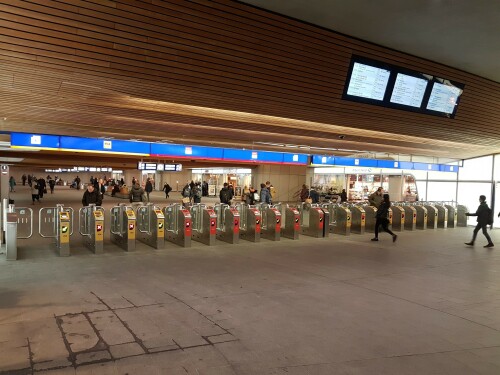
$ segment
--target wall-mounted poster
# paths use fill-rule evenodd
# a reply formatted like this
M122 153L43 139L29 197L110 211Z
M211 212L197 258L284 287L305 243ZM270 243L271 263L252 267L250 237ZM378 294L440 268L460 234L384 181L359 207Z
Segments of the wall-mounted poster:
M236 186L235 189L235 196L237 197L241 197L242 193L242 189L241 186Z
M208 195L211 196L216 196L216 185L208 185Z

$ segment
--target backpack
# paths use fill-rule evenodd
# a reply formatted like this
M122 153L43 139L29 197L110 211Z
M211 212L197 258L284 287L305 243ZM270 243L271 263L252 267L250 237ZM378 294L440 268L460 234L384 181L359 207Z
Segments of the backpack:
M221 203L225 203L229 204L231 197L231 195L229 189L222 189L220 193L220 199Z
M190 195L190 189L189 187L185 187L182 192L182 196L185 197L189 197Z
M488 214L487 219L488 217L487 224L488 225L492 225L493 223L493 213L491 209L491 208L488 207L488 211L487 212Z

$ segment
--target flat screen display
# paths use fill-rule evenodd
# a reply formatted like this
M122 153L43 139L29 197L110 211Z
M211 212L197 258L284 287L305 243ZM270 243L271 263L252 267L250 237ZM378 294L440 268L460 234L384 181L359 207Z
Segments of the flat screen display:
M427 106L426 108L429 110L451 114L454 112L459 98L463 90L451 84L452 83L446 84L448 83L443 84L438 82L434 82Z
M384 69L356 62L353 67L351 77L347 91L347 95L355 96L365 98L382 101L384 97L391 71Z
M402 73L398 73L395 81L390 100L389 102L404 105L420 108L422 103L427 86L428 81L424 79L408 75Z

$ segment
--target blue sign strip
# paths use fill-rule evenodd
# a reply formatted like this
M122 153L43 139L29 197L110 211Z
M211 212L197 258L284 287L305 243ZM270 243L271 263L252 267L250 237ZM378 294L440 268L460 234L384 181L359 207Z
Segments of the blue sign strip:
M94 152L116 153L125 154L130 154L145 155L149 156L150 152L150 143L146 142L141 142L118 140L112 140L88 138L60 136L60 148L64 150L74 150Z
M56 149L60 148L60 137L55 135L30 134L22 133L11 133L11 147L25 147L43 149Z
M368 159L362 159L338 157L322 155L312 155L311 160L311 164L316 165L348 166L373 167L398 169L419 170L436 171L451 172L458 173L458 166L453 166L442 164L438 164L413 162L386 160Z

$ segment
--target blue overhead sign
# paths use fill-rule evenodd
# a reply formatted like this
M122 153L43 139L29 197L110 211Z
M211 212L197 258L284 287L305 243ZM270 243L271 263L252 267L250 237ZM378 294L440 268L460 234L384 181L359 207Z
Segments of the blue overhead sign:
M214 147L197 146L183 145L171 144L151 143L150 152L151 156L162 157L173 157L188 158L199 159L222 160L223 156L223 149Z
M24 148L50 149L58 149L60 146L60 137L55 135L30 134L24 133L11 133L11 147Z
M454 166L439 164L425 163L389 160L365 159L349 158L319 155L312 155L311 164L316 165L347 166L372 167L392 169L422 170L433 171L453 172L458 173L458 167Z
M76 137L60 136L60 149L70 151L95 152L125 154L134 154L144 156L149 156L150 152L150 143L144 142L117 140L113 140L89 138Z

